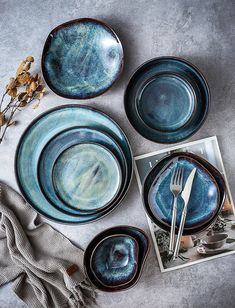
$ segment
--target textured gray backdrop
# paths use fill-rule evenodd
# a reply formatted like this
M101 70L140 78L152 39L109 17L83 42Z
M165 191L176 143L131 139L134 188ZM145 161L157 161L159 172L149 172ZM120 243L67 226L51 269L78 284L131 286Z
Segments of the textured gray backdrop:
M35 69L40 70L40 58L44 41L51 29L68 20L83 17L92 17L100 19L111 25L120 37L125 50L125 68L122 77L106 94L83 103L96 107L112 116L122 127L128 136L135 156L166 147L149 141L140 136L131 126L126 117L123 106L123 95L125 87L132 72L143 62L153 57L167 55L181 56L191 61L200 68L208 80L212 94L212 102L209 116L203 127L189 140L193 140L217 134L234 198L235 176L235 134L235 101L235 1L193 0L132 1L124 0L85 0L81 1L69 0L48 0L34 1L0 0L0 94L9 77L13 74L18 63L29 53L36 57ZM151 249L141 280L136 287L125 292L114 294L99 293L98 306L111 308L122 307L158 307L162 308L175 307L222 307L227 308L235 306L235 260L234 255L207 262L161 275L153 249ZM97 232L118 224L129 224L138 226L148 232L148 228L135 178L129 192L121 206L102 220L85 226L62 226L54 224L55 228L59 229L73 241L84 248ZM70 103L70 101L59 97L50 92L36 111L30 107L19 116L19 125L11 129L11 133L4 144L0 146L0 179L16 187L13 164L15 148L21 134L32 119L42 112L54 106ZM17 298L8 286L0 289L0 308L25 307Z

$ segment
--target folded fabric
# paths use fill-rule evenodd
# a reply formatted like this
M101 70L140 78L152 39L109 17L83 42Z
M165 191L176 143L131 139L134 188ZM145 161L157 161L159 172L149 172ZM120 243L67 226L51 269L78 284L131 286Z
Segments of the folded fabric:
M85 306L95 299L95 293L91 286L85 277L82 270L83 266L83 251L74 245L64 236L49 225L45 223L38 223L37 214L18 193L8 186L0 182L0 286L12 281L13 291L31 308L39 308L43 307L47 308L78 307Z

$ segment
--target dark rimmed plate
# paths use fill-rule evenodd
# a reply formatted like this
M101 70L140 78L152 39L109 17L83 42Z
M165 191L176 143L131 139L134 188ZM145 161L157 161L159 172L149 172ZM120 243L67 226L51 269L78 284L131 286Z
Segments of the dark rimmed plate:
M140 66L131 78L125 92L124 100L126 113L129 120L135 129L144 137L150 140L161 143L175 143L187 138L196 132L201 126L205 120L208 112L210 100L210 94L207 82L203 76L196 67L187 61L176 57L163 57L153 59Z
M167 201L165 204L166 208L168 209L166 213L167 217L163 220L160 216L153 212L152 208L149 203L149 191L152 185L156 178L164 172L172 163L177 161L179 157L188 158L186 159L196 161L203 166L204 170L203 172L207 171L213 178L216 182L218 189L218 199L219 201L217 205L209 215L204 215L204 213L199 213L198 217L202 215L203 221L200 219L193 225L188 224L188 227L185 227L183 234L186 235L191 235L200 232L204 230L214 222L223 205L225 196L225 185L224 180L222 176L219 171L208 162L196 155L191 153L174 153L167 156L160 160L153 168L146 177L144 181L142 193L144 206L147 213L151 220L165 230L170 232L170 223L169 219L171 218L172 200ZM208 208L205 208L207 213ZM190 218L188 215L188 222ZM179 223L179 216L178 221ZM177 227L176 230L177 233Z
M81 143L88 143L86 142L98 143L103 146L109 149L117 158L119 162L122 172L122 180L121 189L120 193L122 193L126 186L127 180L127 164L125 156L121 148L115 140L111 136L106 133L97 129L93 129L88 127L74 127L63 131L55 136L50 140L48 142L43 149L38 160L38 179L41 190L45 197L52 204L59 210L71 215L90 215L91 211L88 212L80 211L76 208L74 208L67 204L64 204L57 195L54 190L52 178L52 172L54 163L59 155L65 150L69 147ZM93 212L93 214L98 211L97 210Z
M122 172L117 158L108 149L101 145L96 143L81 143L69 147L62 152L56 159L53 166L52 175L53 186L59 198L66 204L81 211L87 212L100 210L112 203L116 197L120 190L122 181Z
M92 241L88 245L85 251L84 256L84 269L87 276L93 285L97 288L103 291L109 292L113 292L120 291L128 289L132 287L137 283L140 278L143 268L146 259L149 251L149 240L147 235L143 231L138 228L130 226L117 226L105 230L94 237ZM130 236L134 238L137 242L139 246L139 252L137 273L134 277L129 283L115 287L111 288L103 285L99 281L95 276L91 268L90 263L92 254L96 246L100 242L105 238L111 235L114 235L125 234Z
M125 195L129 187L132 176L133 168L133 161L132 152L128 141L124 133L115 121L105 114L95 109L86 106L76 105L65 105L48 111L40 116L31 123L23 134L19 142L15 158L15 171L18 184L21 191L24 197L33 208L46 217L55 221L62 223L74 223L78 224L87 223L98 219L104 216L113 210L118 205ZM57 210L44 196L41 191L38 181L37 174L37 166L39 157L42 150L50 139L64 130L78 126L82 127L87 126L104 131L112 137L120 146L124 154L127 161L127 181L121 194L115 200L112 205L102 212L93 215L81 216L75 217Z
M100 95L110 88L121 72L123 65L123 49L120 40L114 31L107 25L100 21L89 18L84 18L67 22L53 29L48 36L44 46L42 57L42 70L45 80L50 88L57 94L66 98L81 99L85 99L94 97Z
M137 273L138 266L139 250L139 245L135 238L129 235L125 234L116 234L105 237L102 241L100 241L97 245L92 253L90 261L90 266L93 273L97 280L105 287L111 288L115 288L123 286L130 283L135 277Z

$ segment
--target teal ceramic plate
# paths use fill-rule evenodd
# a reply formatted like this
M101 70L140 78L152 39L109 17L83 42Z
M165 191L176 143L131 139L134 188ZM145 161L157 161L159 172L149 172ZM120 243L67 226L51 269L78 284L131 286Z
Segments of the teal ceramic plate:
M91 269L99 282L103 285L110 288L122 286L131 282L134 278L137 273L138 266L139 248L138 242L132 236L124 234L114 234L116 235L111 235L103 239L95 248L92 254L90 263Z
M77 216L78 215L84 215L91 214L91 211L87 212L81 211L77 208L71 207L63 202L54 191L54 187L52 179L52 173L54 164L59 155L68 148L75 145L82 143L98 143L103 146L110 150L117 158L121 168L122 176L122 182L121 186L120 193L122 193L126 186L127 180L127 165L126 160L124 154L122 150L115 140L109 135L96 129L92 129L87 127L76 127L64 131L53 137L44 147L38 160L38 178L41 190L44 195L48 200L52 204L57 208L62 211L68 214ZM98 210L93 211L97 212Z
M138 281L141 275L149 250L149 240L147 235L141 230L135 227L129 226L116 226L103 231L94 237L87 247L84 254L84 269L88 278L93 285L100 290L108 292L115 292L128 289L134 286Z
M184 232L185 235L197 233L207 228L216 218L224 202L225 190L224 181L220 173L211 165L200 157L190 153L175 153L164 158L158 162L146 177L144 182L142 194L146 212L154 222L166 231L170 231L172 210L172 206L173 198L169 188L171 175L176 166L182 166L184 169L184 183L193 167L197 168L190 199L189 201ZM178 199L177 222L177 228L179 224L182 210L184 202L180 196Z
M196 132L204 122L208 113L210 98L209 88L205 79L196 67L187 61L176 57L163 57L153 59L140 66L131 78L125 92L124 100L126 113L129 120L135 129L144 137L150 140L161 143L175 143L187 138Z
M53 167L52 177L56 193L62 201L74 208L83 211L94 211L99 210L112 202L119 192L121 184L121 169L117 159L115 157L109 150L99 144L91 143L81 143L83 144L74 145L62 152L57 159Z
M47 39L43 50L42 59L42 69L45 80L51 89L57 94L66 98L83 99L94 97L100 95L110 88L121 72L123 65L123 51L121 43L114 31L107 25L100 21L88 18L70 21L59 26L52 30Z
M18 184L21 191L24 197L33 208L46 217L55 221L63 223L74 223L81 224L96 220L107 214L117 206L123 198L127 191L131 180L133 167L133 161L131 149L128 141L124 133L118 125L109 117L103 113L95 109L84 106L70 105L65 105L48 111L40 116L31 123L22 136L18 145L15 158L15 171ZM58 210L47 200L41 191L40 186L38 181L37 170L38 161L43 148L52 138L64 130L78 126L82 127L86 126L103 131L111 136L120 146L125 156L127 163L127 181L122 192L105 211L95 214L75 217Z

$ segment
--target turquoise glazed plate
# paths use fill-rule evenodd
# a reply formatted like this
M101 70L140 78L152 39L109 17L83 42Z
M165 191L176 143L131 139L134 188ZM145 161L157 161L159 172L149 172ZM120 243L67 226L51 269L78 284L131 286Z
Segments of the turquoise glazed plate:
M149 240L146 234L141 230L135 227L129 226L117 226L105 230L94 237L87 247L84 254L84 269L88 278L93 285L100 290L108 292L115 292L128 289L134 286L140 278L143 268L146 259L149 251Z
M146 212L154 222L166 231L170 231L173 198L169 188L170 184L171 175L176 166L182 166L184 169L184 184L192 168L196 167L197 169L189 202L184 231L184 235L191 235L202 231L207 228L216 218L223 205L225 193L225 185L222 177L218 170L201 158L191 153L175 153L164 158L158 162L146 177L144 182L142 194ZM178 197L177 228L179 224L182 210L184 204L182 198Z
M52 30L47 39L43 50L42 59L42 70L45 80L50 88L57 94L66 98L79 99L85 99L94 97L100 95L110 88L121 72L123 65L123 49L120 40L112 29L107 25L97 20L88 18L70 21L59 26Z
M112 153L104 147L98 144L92 143L81 143L70 147L61 153L57 159L53 167L52 177L55 190L61 200L72 207L82 211L94 211L99 210L112 202L119 192L121 184L121 169L118 161Z
M208 112L210 100L210 92L206 80L195 66L185 60L173 57L163 57L151 60L139 67L131 78L126 90L124 100L126 113L128 118L135 129L144 137L150 140L161 143L175 143L187 138L196 132L201 126L205 120Z
M137 241L132 237L128 235L124 234L114 234L116 235L111 235L103 239L95 248L92 254L91 259L91 269L99 282L105 286L111 288L121 286L130 283L134 278L137 273L138 265L139 246Z
M128 141L124 133L115 121L103 113L95 109L84 106L70 105L65 105L48 111L40 116L31 123L23 134L18 145L15 158L15 171L18 184L21 191L24 197L31 206L37 211L48 218L61 223L75 223L79 224L86 223L96 220L104 216L114 209L118 205L125 195L129 187L132 176L133 168L133 161L131 149ZM47 142L64 130L79 127L88 126L103 131L111 136L120 146L125 156L127 163L127 180L125 186L122 191L110 206L105 210L99 213L83 216L74 216L64 213L53 206L45 197L40 188L37 169L40 155Z
M127 165L126 160L124 154L122 150L115 140L110 136L96 129L92 129L87 127L76 127L64 131L60 133L54 137L47 143L42 152L39 158L38 162L38 178L41 190L44 195L48 200L51 203L60 210L75 216L80 215L84 215L91 214L91 211L87 212L79 211L77 205L75 208L63 202L54 191L54 187L52 179L52 173L54 164L59 155L68 148L75 145L82 143L97 143L105 147L111 151L117 158L121 168L122 176L122 182L120 190L120 193L122 193L126 186L127 180ZM97 208L96 210L92 212L98 212Z

